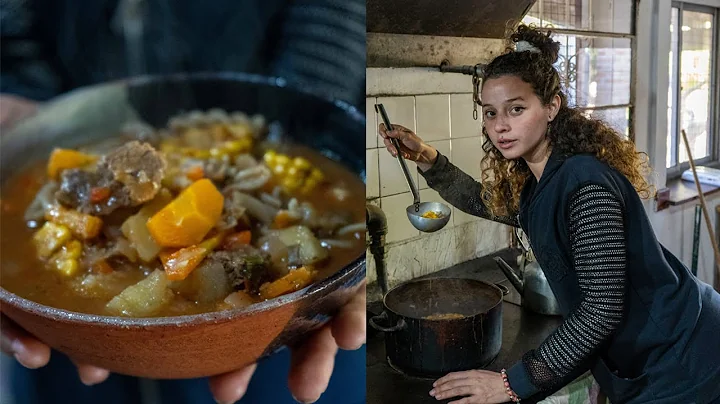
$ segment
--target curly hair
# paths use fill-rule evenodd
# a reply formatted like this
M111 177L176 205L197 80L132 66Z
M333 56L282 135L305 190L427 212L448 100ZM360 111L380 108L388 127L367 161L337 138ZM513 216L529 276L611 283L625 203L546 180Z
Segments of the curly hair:
M559 57L560 44L550 38L551 32L544 33L535 28L521 24L509 37L510 45L523 41L529 43L534 49L517 51L509 45L505 53L497 57L483 69L483 84L489 79L510 75L515 76L530 84L543 105L548 105L557 94L561 99L560 108L555 118L548 126L549 147L564 157L584 153L592 153L599 159L627 177L642 198L647 199L654 195L654 189L645 178L651 171L647 154L636 150L633 141L626 139L604 122L586 117L581 110L568 106L567 98L561 88L560 76L553 65ZM511 160L505 159L491 141L483 124L482 132L485 138L482 147L485 154L481 160L483 193L482 198L490 212L497 216L513 215L519 211L519 198L522 187L532 173L523 158Z

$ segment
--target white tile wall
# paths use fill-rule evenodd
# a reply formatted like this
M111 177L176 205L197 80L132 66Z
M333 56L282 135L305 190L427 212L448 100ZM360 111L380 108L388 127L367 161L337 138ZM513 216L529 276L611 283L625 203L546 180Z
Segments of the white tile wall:
M435 95L424 95L416 96L416 110L417 134L426 142L441 140L446 140L450 138L450 104L449 95L441 94Z
M451 138L457 138L479 136L481 132L482 116L482 112L480 106L477 107L478 120L473 119L473 105L472 94L450 94L450 104Z
M475 178L480 178L481 174L480 163L483 155L482 146L482 138L479 136L475 136L471 137L455 139L451 139L452 145L451 161L463 171Z

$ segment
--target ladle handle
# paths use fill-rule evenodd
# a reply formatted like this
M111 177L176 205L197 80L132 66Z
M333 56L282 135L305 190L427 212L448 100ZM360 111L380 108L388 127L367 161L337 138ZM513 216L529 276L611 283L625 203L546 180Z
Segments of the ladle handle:
M389 139L398 152L397 154L397 158L404 174L411 192L413 194L414 204L417 212L419 208L420 200L419 192L416 187L406 163L406 162L402 155L399 140L392 138ZM387 129L391 130L393 129L383 105L384 104L375 104L375 109L380 115Z

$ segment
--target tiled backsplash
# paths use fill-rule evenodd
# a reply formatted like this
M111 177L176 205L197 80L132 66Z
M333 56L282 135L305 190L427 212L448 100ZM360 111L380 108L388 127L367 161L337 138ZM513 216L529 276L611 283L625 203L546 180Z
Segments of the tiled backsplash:
M480 161L483 155L480 130L481 122L473 119L472 88L468 77L467 93L457 93L457 77L452 77L453 84L447 93L407 95L413 93L411 88L400 89L403 95L394 96L369 94L366 100L367 126L366 154L367 160L367 198L379 205L386 215L388 222L388 256L387 260L388 280L391 285L439 270L507 247L510 243L508 227L469 215L453 207L451 221L443 230L431 234L421 233L412 226L406 216L405 209L413 200L403 173L396 159L387 151L377 130L380 119L374 111L375 102L383 104L392 123L401 125L414 131L424 140L449 158L451 162L475 178L480 179ZM418 173L414 163L407 162L419 189L421 201L443 201L435 190L429 189L423 178ZM370 283L376 279L374 264L369 256L368 276ZM387 73L395 77L402 77L402 69L387 69ZM427 80L443 80L443 76L427 72ZM367 79L384 79L381 68ZM406 69L414 78L419 74L416 70ZM368 89L377 88L376 83L368 83ZM442 88L443 82L434 83L434 88Z

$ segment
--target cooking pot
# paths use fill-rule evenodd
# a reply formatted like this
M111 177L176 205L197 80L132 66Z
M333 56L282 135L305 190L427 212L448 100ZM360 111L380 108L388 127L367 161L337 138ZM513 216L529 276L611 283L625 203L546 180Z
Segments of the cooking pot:
M502 310L503 296L509 292L506 287L471 279L453 278L428 278L406 282L390 290L383 298L384 311L379 315L372 317L369 322L374 329L384 332L387 359L390 366L401 373L418 377L437 378L451 372L482 368L491 363L499 354L502 338Z

